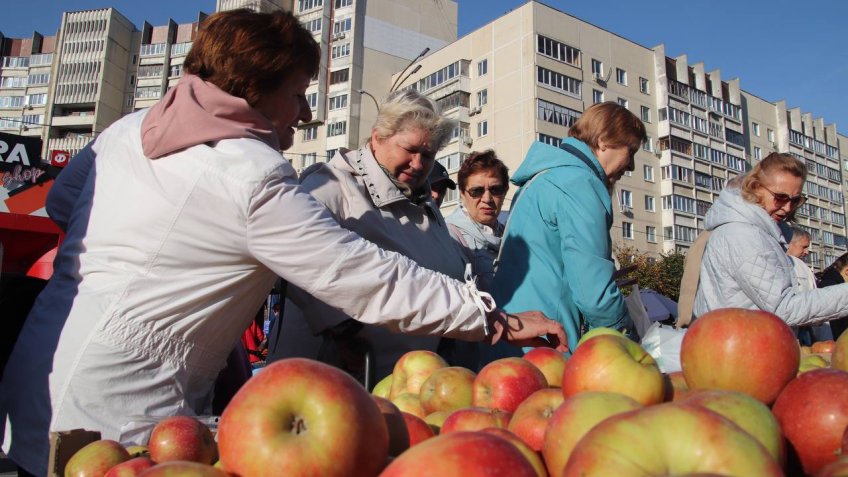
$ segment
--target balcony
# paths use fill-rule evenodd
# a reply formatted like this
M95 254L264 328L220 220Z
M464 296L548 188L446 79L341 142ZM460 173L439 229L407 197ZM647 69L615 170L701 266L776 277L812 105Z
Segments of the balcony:
M51 126L58 127L64 127L91 126L94 124L95 114L93 113L81 115L54 116L51 121Z

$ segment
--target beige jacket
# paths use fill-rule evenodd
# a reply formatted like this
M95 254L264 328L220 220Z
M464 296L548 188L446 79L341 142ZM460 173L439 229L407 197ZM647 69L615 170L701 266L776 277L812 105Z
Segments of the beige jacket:
M418 206L406 198L379 166L367 145L356 151L340 151L329 163L316 165L304 171L301 177L302 188L326 206L342 227L354 232L384 249L397 252L410 258L419 265L457 279L462 279L465 266L461 250L450 236L444 218L430 199ZM317 359L322 339L316 334L349 318L344 312L331 308L316 298L295 287L289 287L290 300L286 307L280 341L277 348L282 350L282 356L300 356ZM435 351L439 343L439 337L400 334L375 326L366 326L357 336L368 341L374 352L377 379L390 373L396 360L407 351L421 349Z

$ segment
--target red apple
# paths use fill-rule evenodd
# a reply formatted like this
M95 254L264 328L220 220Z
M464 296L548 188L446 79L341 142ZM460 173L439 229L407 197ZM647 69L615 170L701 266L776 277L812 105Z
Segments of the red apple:
M156 463L148 457L142 457L136 457L112 467L103 477L136 477L149 468L153 467Z
M758 400L746 394L734 391L714 390L701 390L691 394L683 401L683 405L699 405L719 414L730 420L757 439L780 465L785 463L785 441L779 424L769 408Z
M390 399L394 399L395 396L405 393L410 393L415 395L419 395L421 387L434 371L441 368L447 367L448 363L440 356L433 352L425 350L418 350L405 353L395 364L392 376Z
M794 334L790 327L774 314L765 311L727 308L710 311L696 319L685 334L681 346L681 366L689 389L721 389L744 392L758 399L768 405L772 404L785 385L795 377L799 369L800 351Z
M727 419L700 406L685 406L675 403L664 403L613 416L596 425L575 446L563 472L562 477L580 476L587 477L602 476L606 477L655 476L701 474L712 473L722 475L767 477L783 475L782 469L757 440Z
M820 470L814 477L843 477L848 476L848 455L843 454L838 460L829 464Z
M123 446L117 442L112 440L102 439L90 443L78 450L67 462L64 475L67 477L84 477L103 476L108 470L117 465L130 459L129 454Z
M539 454L528 446L522 439L513 433L506 429L500 428L488 428L478 431L500 437L508 441L517 448L533 467L538 477L547 477L548 475L546 467Z
M414 446L419 443L435 436L435 433L429 424L419 417L402 411L402 416L406 424L410 447Z
M387 399L373 395L374 400L381 412L385 420L389 436L389 456L397 456L410 447L409 434L403 414L397 406Z
M195 462L183 461L172 461L156 465L144 471L139 477L231 477L227 473L213 466Z
M550 475L560 477L574 447L581 438L600 422L614 415L638 409L642 406L630 397L618 393L602 392L583 392L564 400L548 422L543 443L542 453Z
M832 353L835 347L835 340L826 340L824 341L818 341L812 344L811 349L812 354L826 353Z
M187 416L172 416L164 419L157 423L152 432L148 444L150 458L157 463L172 461L188 461L209 464L214 463L217 457L216 443L209 428L195 418Z
M571 358L567 361L562 384L563 395L567 398L583 391L617 392L631 397L643 405L648 405L663 402L665 395L665 385L662 374L653 358L637 343L627 338L604 333L586 341L575 350Z
M221 416L218 432L219 451L225 471L244 476L367 476L375 476L384 465L388 456L389 438L385 420L371 395L348 374L334 367L307 359L292 358L273 362L252 378L237 392Z
M508 430L520 438L531 448L535 451L542 451L545 433L548 422L551 417L564 400L560 389L552 388L546 388L535 392L519 405L509 422Z
M472 387L476 374L468 369L460 367L446 367L435 370L423 384L419 394L421 405L428 414L438 411L451 411L472 405Z
M441 426L440 435L458 431L476 431L491 427L497 427L506 428L512 416L511 413L497 409L493 409L478 407L470 407L457 410L448 415Z
M536 391L547 387L547 383L543 374L531 363L521 358L509 357L493 361L482 368L473 383L473 402L474 406L500 409L512 413L522 401Z
M812 351L811 346L803 345L801 346L800 347L800 353L801 355L812 354Z
M537 475L532 466L515 446L501 437L481 432L456 432L432 438L412 448L394 460L379 476L384 477L423 477L442 476L483 477L492 476L533 477Z
M826 465L836 460L842 445L842 438L848 423L848 373L831 369L819 369L803 373L788 384L778 397L772 409L787 439L797 455L806 474L814 474Z
M536 366L541 371L550 387L561 387L562 378L567 360L566 356L562 353L551 348L543 347L537 347L524 354L523 358Z
M578 342L576 347L578 347L590 339L596 336L605 335L609 335L621 337L626 337L619 331L611 328L603 327L598 327L590 330L581 336Z
M836 341L835 343L833 352L831 356L831 360L830 364L832 368L848 372L848 333L843 332Z

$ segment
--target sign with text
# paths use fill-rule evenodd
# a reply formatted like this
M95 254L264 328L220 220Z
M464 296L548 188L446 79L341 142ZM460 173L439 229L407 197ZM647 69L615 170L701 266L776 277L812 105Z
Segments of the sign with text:
M0 133L0 171L11 171L15 169L15 166L30 167L38 166L41 162L40 157L42 145L42 141L39 137L23 136L4 133Z

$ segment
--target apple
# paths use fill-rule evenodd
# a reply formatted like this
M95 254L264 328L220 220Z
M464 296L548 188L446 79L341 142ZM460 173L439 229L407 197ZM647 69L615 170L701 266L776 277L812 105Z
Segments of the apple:
M472 405L472 392L473 384L476 374L468 369L460 367L444 367L434 371L422 385L419 395L421 405L428 414L438 411L451 411Z
M815 477L843 477L848 476L848 455L843 454L838 460L827 465L818 472Z
M491 427L497 427L506 428L512 416L511 413L498 409L494 409L479 407L470 407L457 410L448 415L445 419L440 430L440 435L458 431L476 431Z
M835 342L834 349L831 358L830 364L832 368L844 371L848 371L848 333L843 332Z
M643 405L648 405L663 402L665 395L665 385L662 374L654 359L637 343L625 337L608 334L601 334L586 341L576 349L566 364L562 385L563 396L567 398L581 392L588 391L617 392L631 397Z
M631 398L622 394L609 392L583 392L564 400L548 421L542 448L542 454L550 475L560 477L574 447L581 438L599 423L614 415L635 410L643 407L637 402Z
M442 357L435 353L427 350L416 350L405 353L396 363L393 370L390 397L392 399L396 396L405 393L410 393L415 395L419 395L421 387L434 371L441 368L448 367L448 364Z
M800 351L801 355L810 354L812 354L812 351L811 346L803 345L800 346Z
M535 451L542 451L546 427L551 417L564 400L561 390L556 388L547 388L536 391L519 405L509 422L507 429L520 438L531 448Z
M231 477L227 473L213 466L195 462L183 461L170 461L168 462L156 465L144 471L139 477Z
M801 374L805 372L810 371L814 369L824 368L828 367L828 363L826 359L820 355L816 354L808 354L800 356L799 369L798 374Z
M683 400L692 392L687 385L682 371L673 371L675 372L668 373L664 375L664 379L666 388L666 397L665 401L672 401L674 402Z
M495 360L483 367L475 379L473 385L473 405L479 407L496 408L512 413L522 401L536 391L548 387L544 375L531 363L521 358L509 357Z
M767 405L771 405L785 385L795 377L799 369L800 352L793 330L774 314L764 311L733 308L712 310L693 321L681 342L681 366L689 389L721 389L744 392L758 399Z
M483 432L454 432L429 439L412 448L397 458L381 473L379 477L421 477L444 476L480 477L491 476L536 477L536 473L532 466L515 446L503 438Z
M195 418L187 416L173 416L161 420L154 427L147 445L152 460L157 463L162 463L170 461L188 461L209 464L214 463L217 457L217 451L215 441L209 428Z
M122 445L114 440L102 439L89 443L73 454L66 464L64 474L67 477L79 477L102 476L110 469L115 466L130 459L130 455Z
M405 421L408 434L409 443L410 447L414 446L427 439L434 437L435 433L428 423L419 417L409 413L402 412L402 417Z
M551 348L543 347L536 347L524 354L523 359L529 361L541 371L550 387L561 387L562 378L567 360L566 356L562 353Z
M506 429L500 428L487 428L480 431L481 432L494 435L502 438L508 441L515 446L530 463L534 469L538 477L547 477L548 475L546 467L539 454L528 446L522 439L513 433Z
M338 368L308 359L290 358L273 362L246 382L233 398L221 416L218 429L218 447L225 471L242 476L348 476L374 476L382 469L388 456L389 436L385 420L373 398L354 378Z
M388 399L390 395L392 383L392 376L393 375L389 374L378 382L374 387L371 393L376 396L386 398Z
M783 475L781 467L757 440L727 419L716 413L700 406L686 406L676 403L663 403L610 417L592 428L575 446L561 476L566 477L615 476L619 477L706 474L767 477Z
M145 470L154 466L155 462L148 457L134 457L130 459L112 467L103 477L137 477Z
M389 448L388 452L389 456L396 456L400 454L410 447L409 434L406 423L401 410L397 406L387 399L377 396L373 396L374 400L381 412L385 420L389 436Z
M792 448L796 453L806 474L814 474L837 458L842 445L843 434L848 426L848 372L831 369L817 369L802 374L790 382L780 394L774 404L772 410Z
M712 390L703 390L692 393L683 401L683 405L696 405L704 407L727 418L757 439L778 463L784 464L786 459L785 454L785 441L779 424L769 408L761 402L746 394L734 391Z
M131 445L126 448L130 456L134 458L137 457L149 457L149 448L145 445Z
M425 417L425 421L431 426L436 434L440 433L444 422L450 413L446 411L436 411L436 412L429 414Z
M419 395L411 393L401 393L401 394L394 396L391 400L401 411L410 413L422 418L426 417L427 412L421 404Z
M811 349L812 354L826 353L832 353L835 347L835 340L826 340L824 341L818 341L812 344Z
M620 336L618 337L627 338L620 331L613 329L605 327L598 327L590 330L586 333L581 336L575 348L580 346L583 343L596 336L605 335Z

